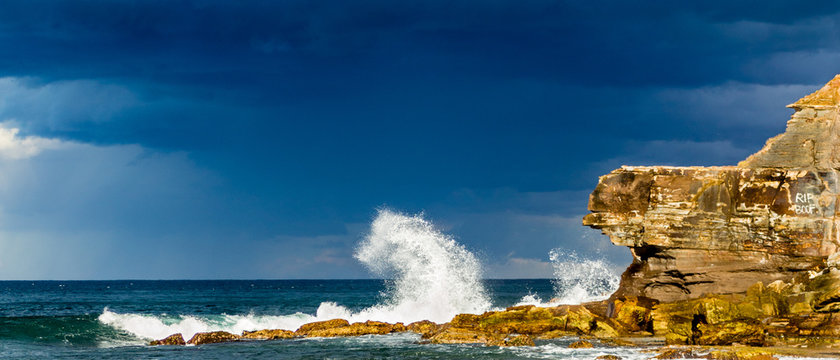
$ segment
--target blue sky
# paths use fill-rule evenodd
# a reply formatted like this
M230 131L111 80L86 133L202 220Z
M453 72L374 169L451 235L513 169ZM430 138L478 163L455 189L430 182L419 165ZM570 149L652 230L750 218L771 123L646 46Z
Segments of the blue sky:
M610 245L599 232L580 226L589 194L600 176L621 165L731 165L759 149L766 139L783 131L791 111L783 107L840 74L840 3L816 0L805 7L795 1L709 1L696 4L668 1L399 1L5 1L0 4L0 279L359 278L371 276L351 255L380 206L410 213L421 212L479 256L489 277L550 277L549 251L554 248L575 249L582 255L604 257L621 267L629 261L629 250Z

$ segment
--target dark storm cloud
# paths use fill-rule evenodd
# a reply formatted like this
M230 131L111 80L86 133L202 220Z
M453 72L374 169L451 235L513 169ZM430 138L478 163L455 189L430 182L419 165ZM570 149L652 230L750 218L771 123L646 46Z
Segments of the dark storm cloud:
M840 2L744 1L681 2L673 1L320 1L5 1L0 4L0 121L22 129L22 134L60 140L87 150L32 158L12 169L28 169L6 193L10 208L32 215L5 230L23 234L28 228L59 233L72 223L74 233L96 233L90 238L114 248L141 249L144 241L175 242L185 249L202 249L195 260L181 262L178 254L125 255L119 259L160 264L153 276L306 276L307 269L318 269L318 276L361 273L348 255L377 208L383 204L409 212L425 211L469 247L485 254L488 261L546 270L543 256L554 246L585 247L592 242L578 223L598 176L622 164L733 165L783 129L791 111L783 107L840 73ZM50 213L50 199L24 197L58 185L54 170L95 169L107 178L65 184L65 201ZM213 267L213 252L224 248L232 238L245 250L220 267ZM137 265L112 276L152 276ZM144 153L156 155L142 167L127 166ZM107 221L86 221L66 214L96 214ZM532 246L512 255L510 248L529 240ZM140 183L143 168L160 174ZM91 260L90 273L106 268ZM54 233L38 233L39 239L55 239ZM101 250L104 259L117 250ZM49 162L64 158L61 168Z
M697 85L730 80L781 81L771 73L743 74L739 65L776 53L794 53L836 48L838 37L834 17L840 7L835 1L818 1L805 6L793 1L691 3L663 1L632 3L619 1L515 2L481 1L432 2L319 2L113 1L36 2L26 1L0 4L1 68L10 75L38 75L45 78L114 77L150 79L202 87L209 84L272 90L289 95L343 86L334 82L363 80L373 74L411 77L412 68L421 76L440 74L527 76L591 84ZM826 74L814 73L809 81L820 81Z

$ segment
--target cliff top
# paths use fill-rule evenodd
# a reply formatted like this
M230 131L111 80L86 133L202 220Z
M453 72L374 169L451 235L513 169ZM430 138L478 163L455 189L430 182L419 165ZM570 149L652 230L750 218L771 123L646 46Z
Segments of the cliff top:
M740 167L751 168L797 168L840 169L840 131L838 109L840 102L840 75L837 75L822 88L788 106L796 110L789 121L785 132L768 140L765 146L759 151L737 165Z
M796 102L787 106L791 108L798 109L805 107L832 107L840 104L840 74L838 74L824 86L815 92L800 99Z

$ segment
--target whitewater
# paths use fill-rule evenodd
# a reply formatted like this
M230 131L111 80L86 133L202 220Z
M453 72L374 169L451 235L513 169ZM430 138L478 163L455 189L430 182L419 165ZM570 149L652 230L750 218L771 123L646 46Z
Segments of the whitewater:
M306 323L339 318L354 322L373 320L392 323L401 322L406 324L422 320L444 323L461 313L478 314L495 309L482 282L481 266L476 256L452 237L442 232L420 214L409 215L382 208L372 223L370 231L357 246L354 256L375 275L390 280L379 304L355 312L333 301L322 302L314 314L298 312L285 315L226 314L216 315L156 315L129 313L118 313L106 308L98 318L101 323L130 333L143 339L158 339L179 332L188 339L197 332L224 331L235 333L263 329L279 329L294 330ZM554 267L554 297L547 301L534 294L525 295L516 305L531 304L542 306L555 306L561 304L574 304L606 298L618 287L618 277L604 261L583 258L574 253L553 249L549 255Z

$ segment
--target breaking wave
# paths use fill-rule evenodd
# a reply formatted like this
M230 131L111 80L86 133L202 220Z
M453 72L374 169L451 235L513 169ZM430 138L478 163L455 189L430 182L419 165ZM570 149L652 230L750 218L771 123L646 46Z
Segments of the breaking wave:
M333 302L322 302L314 315L299 313L281 316L249 315L183 316L161 316L138 314L121 314L105 309L98 319L103 323L128 332L142 338L157 339L181 332L186 340L196 333L221 330L235 333L260 329L280 329L295 330L304 323L340 318L353 322L371 320L408 323L423 320L446 323L459 313L480 313L490 309L491 303L482 283L480 265L475 256L451 237L443 233L420 215L406 215L382 208L372 224L370 232L360 243L355 253L355 257L377 275L386 278L391 278L383 303L355 312Z
M527 294L515 305L555 306L563 304L578 304L606 299L617 290L620 282L620 275L603 259L593 259L582 257L573 251L565 252L560 249L552 249L549 254L553 269L554 297L547 302L534 294Z
M451 237L441 232L420 215L409 216L385 209L380 211L372 225L370 234L362 241L354 256L376 274L383 277L393 276L394 280L384 304L364 310L354 316L376 320L408 322L422 320L445 322L460 313L478 313L488 310L491 304L481 281L481 267L475 256Z
M553 249L549 254L554 270L554 284L556 296L553 302L559 304L579 304L585 302L602 300L607 298L619 288L620 277L609 265L604 259L590 259L579 256L574 252L564 252L559 249Z

